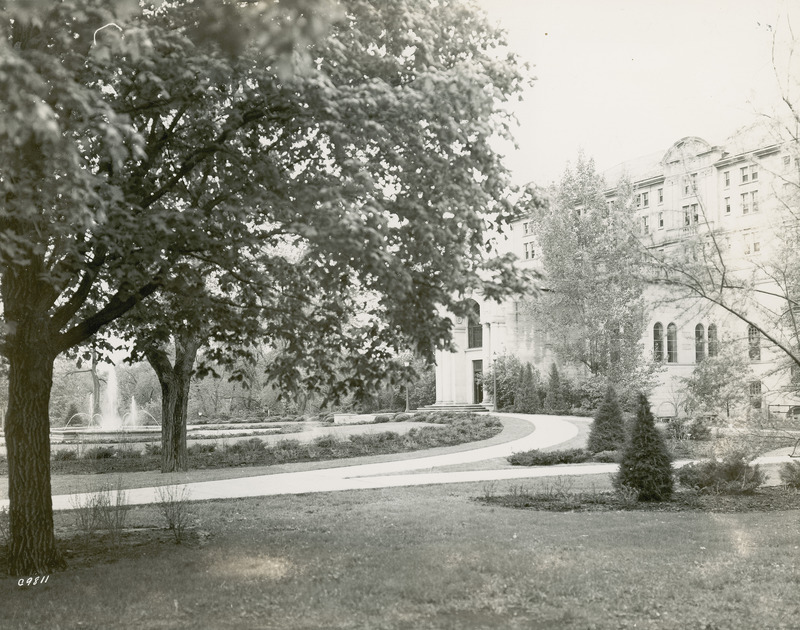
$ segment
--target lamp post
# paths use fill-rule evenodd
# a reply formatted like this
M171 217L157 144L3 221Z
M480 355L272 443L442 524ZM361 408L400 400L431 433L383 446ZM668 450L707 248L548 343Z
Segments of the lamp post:
M405 409L406 414L410 411L409 396L408 379L406 374L405 390L406 404ZM410 364L407 360L404 364L407 370Z
M492 363L493 389L493 401L494 411L497 411L498 407L497 400L497 395L496 362L496 353L492 353Z

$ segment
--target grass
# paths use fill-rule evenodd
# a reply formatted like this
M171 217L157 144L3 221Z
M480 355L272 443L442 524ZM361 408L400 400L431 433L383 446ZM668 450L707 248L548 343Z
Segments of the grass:
M137 541L105 553L111 563L74 557L67 572L53 574L45 585L19 589L13 579L0 580L4 628L60 627L157 628L207 628L358 629L542 628L551 630L641 628L796 628L800 623L800 607L796 595L800 581L800 510L711 514L703 511L567 513L506 509L472 500L483 493L479 484L224 501L194 504L200 529L182 545L171 544L156 507L132 508L128 521L140 531ZM68 514L57 514L59 528L69 521Z

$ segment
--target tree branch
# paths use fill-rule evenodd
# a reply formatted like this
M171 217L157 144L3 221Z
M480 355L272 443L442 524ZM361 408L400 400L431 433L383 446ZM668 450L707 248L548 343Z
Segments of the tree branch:
M56 352L60 353L88 339L104 326L118 318L130 310L138 303L158 290L162 283L156 279L143 286L135 292L124 296L118 292L111 298L105 307L79 324L59 335L55 345Z

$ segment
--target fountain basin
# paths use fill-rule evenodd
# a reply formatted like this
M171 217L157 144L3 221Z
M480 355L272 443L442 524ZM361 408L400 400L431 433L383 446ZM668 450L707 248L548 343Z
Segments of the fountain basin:
M161 426L149 426L127 427L115 429L110 429L97 426L90 426L86 427L72 427L50 428L50 442L55 444L64 443L126 441L149 440L161 437Z

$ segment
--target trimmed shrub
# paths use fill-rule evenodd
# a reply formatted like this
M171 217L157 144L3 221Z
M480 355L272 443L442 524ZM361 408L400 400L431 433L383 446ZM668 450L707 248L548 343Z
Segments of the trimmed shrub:
M751 494L766 481L766 474L759 469L758 465L749 465L741 453L733 453L720 461L712 460L689 464L678 470L677 478L680 485L701 493L734 494Z
M625 425L621 408L614 388L609 385L604 399L595 416L590 432L587 446L588 450L594 453L605 451L615 451L621 449L625 442Z
M376 415L373 421L375 423L387 423L392 421L392 416L388 414L380 414Z
M155 443L149 443L144 445L144 451L145 455L152 456L160 456L162 453L162 448L161 444Z
M216 445L212 443L196 443L188 446L187 451L189 455L196 455L200 454L213 453L216 449Z
M628 486L638 492L638 501L662 501L670 499L673 492L673 476L670 455L661 433L657 430L647 397L643 394L639 394L637 413L622 455L619 472L614 479L614 486L618 489Z
M512 465L531 466L543 466L550 465L582 463L588 461L590 457L589 453L582 449L567 449L545 452L534 450L516 453L506 458Z
M781 480L785 485L793 488L800 489L800 461L794 460L796 461L787 462L783 463L779 472Z
M225 448L226 453L242 455L251 455L260 454L266 451L265 443L260 438L249 438L251 439L240 441L229 445Z
M52 459L55 461L71 461L77 459L77 452L73 450L57 450L52 453Z
M409 414L401 412L402 413L398 413L393 417L392 421L395 422L403 422L410 421L413 417Z
M316 446L320 448L331 448L335 447L338 441L337 438L331 435L327 435L325 436L320 436L314 439L312 443Z
M123 447L116 451L114 456L120 459L136 459L142 457L142 452L138 450L134 449L130 447Z
M591 461L599 463L618 463L621 461L622 455L621 451L615 450L608 450L606 451L602 451L595 453L591 456Z
M115 452L113 447L107 447L102 446L96 447L89 448L84 451L83 458L86 459L105 459L110 458L115 456Z

